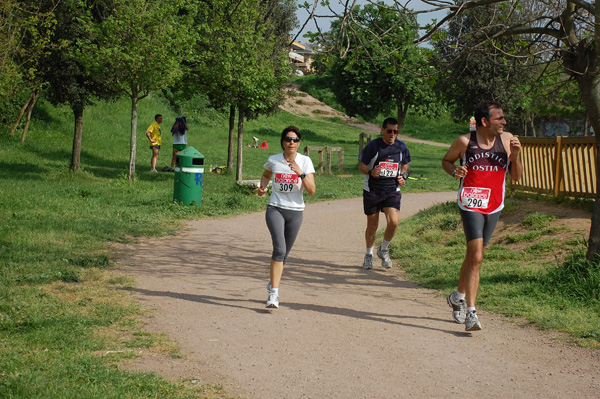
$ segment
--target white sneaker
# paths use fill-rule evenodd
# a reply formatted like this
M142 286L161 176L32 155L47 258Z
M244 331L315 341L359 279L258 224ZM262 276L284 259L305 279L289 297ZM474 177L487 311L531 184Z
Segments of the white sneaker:
M477 316L476 311L472 311L467 313L465 323L465 331L477 331L482 329L482 328Z
M377 251L377 253L378 257L382 259L382 267L387 268L387 269L392 268L392 262L389 255L389 250L382 250L380 246Z
M159 172L155 169L151 169L150 172L153 173L157 173Z
M373 255L367 254L366 254L364 258L363 266L361 267L366 270L373 269Z
M453 317L455 322L459 324L465 323L466 313L466 303L464 299L458 300L460 301L455 301L452 293L447 297L447 301L449 305L453 310Z
M278 308L279 306L279 295L276 293L270 292L266 304L266 308Z

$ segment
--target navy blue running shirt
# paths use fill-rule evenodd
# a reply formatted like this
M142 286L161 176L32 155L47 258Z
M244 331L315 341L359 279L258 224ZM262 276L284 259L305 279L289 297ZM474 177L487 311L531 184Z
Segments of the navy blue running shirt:
M359 161L367 165L371 169L380 164L382 174L377 178L367 175L365 178L363 187L365 191L400 191L400 187L397 184L397 177L401 170L401 164L408 164L411 160L409 151L404 142L396 139L392 145L386 144L382 138L377 138L368 143L367 145L359 156Z

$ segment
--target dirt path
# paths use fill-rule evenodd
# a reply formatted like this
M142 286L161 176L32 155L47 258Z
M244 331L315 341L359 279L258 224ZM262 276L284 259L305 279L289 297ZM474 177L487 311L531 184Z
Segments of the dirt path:
M280 289L281 307L272 311L264 309L271 243L262 212L232 218L200 220L189 223L184 231L175 237L148 239L141 243L121 247L120 271L136 276L135 295L153 313L146 326L149 331L165 333L180 344L184 358L174 359L158 355L142 356L132 368L156 372L171 379L191 378L204 383L222 383L230 395L252 399L293 398L597 398L600 391L600 359L598 352L570 346L555 339L558 335L518 326L499 316L479 310L484 330L476 333L464 333L464 326L451 323L451 311L441 293L421 288L405 280L397 266L388 271L381 268L378 261L373 271L362 271L365 219L362 214L360 198L307 205L303 225L285 271ZM401 216L406 217L437 202L455 199L455 193L404 194Z

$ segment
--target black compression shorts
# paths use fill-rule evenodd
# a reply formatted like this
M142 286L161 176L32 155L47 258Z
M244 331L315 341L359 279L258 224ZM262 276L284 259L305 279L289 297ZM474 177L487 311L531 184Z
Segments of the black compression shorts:
M484 214L476 212L460 210L461 217L463 222L463 226L467 242L474 239L483 238L483 244L486 245L488 244L499 219L500 212L496 212L491 214Z

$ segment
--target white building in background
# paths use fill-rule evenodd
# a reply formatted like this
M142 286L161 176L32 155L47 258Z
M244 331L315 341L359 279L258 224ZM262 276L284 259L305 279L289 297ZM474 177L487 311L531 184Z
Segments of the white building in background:
M294 65L296 73L300 75L304 75L309 74L313 72L311 65L313 60L314 55L317 49L314 45L310 44L304 44L296 41L292 41L289 53L289 57L290 61Z

